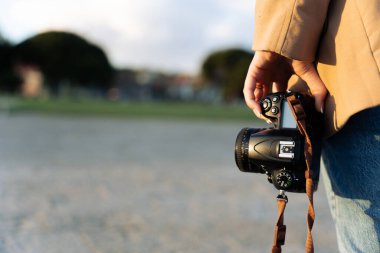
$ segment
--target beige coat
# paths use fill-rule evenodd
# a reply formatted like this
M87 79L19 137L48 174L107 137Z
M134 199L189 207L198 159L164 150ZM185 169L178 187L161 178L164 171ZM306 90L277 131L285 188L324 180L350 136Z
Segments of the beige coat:
M351 115L364 109L380 105L380 0L256 0L255 31L253 49L272 51L292 59L317 62L319 75L326 85L329 92L325 105L326 125L326 134L330 135L341 129Z

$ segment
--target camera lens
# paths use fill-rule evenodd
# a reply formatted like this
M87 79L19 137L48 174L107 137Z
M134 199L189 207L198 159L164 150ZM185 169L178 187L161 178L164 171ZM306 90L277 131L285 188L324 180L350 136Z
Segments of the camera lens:
M260 129L250 128L243 128L239 133L236 140L235 145L235 161L239 169L244 172L263 173L263 171L260 167L256 165L251 162L248 156L249 152L249 143L251 135L259 131L260 131Z

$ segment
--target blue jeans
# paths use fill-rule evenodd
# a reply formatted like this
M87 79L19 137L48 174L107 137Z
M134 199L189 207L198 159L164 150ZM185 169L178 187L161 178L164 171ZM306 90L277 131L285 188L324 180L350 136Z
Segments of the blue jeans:
M349 253L354 252L373 253L380 252L380 141L380 106L365 110L351 117L345 126L335 135L329 138L323 143L322 154L322 174L327 191L330 207L335 224L337 233L338 244L340 252Z

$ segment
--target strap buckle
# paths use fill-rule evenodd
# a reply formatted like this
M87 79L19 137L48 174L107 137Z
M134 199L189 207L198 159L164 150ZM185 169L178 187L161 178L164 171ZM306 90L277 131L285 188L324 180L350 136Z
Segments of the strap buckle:
M280 190L280 192L278 196L277 195L277 200L284 200L286 204L287 202L288 204L288 199L287 195L286 195L284 190Z

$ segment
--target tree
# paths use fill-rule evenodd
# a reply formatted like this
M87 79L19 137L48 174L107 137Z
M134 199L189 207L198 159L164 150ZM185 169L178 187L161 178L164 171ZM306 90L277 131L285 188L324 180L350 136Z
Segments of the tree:
M244 84L245 77L251 60L252 60L253 55L251 52L241 49L237 49L233 48L233 49L222 50L211 53L204 61L202 65L202 75L206 81L221 88L223 97L225 101L231 101L238 98L243 98L242 92Z
M20 81L17 76L14 72L13 69L11 56L13 47L11 43L7 40L0 34L0 90L3 91L13 93L17 91Z
M106 90L109 86L114 73L114 69L110 64L104 51L99 47L72 33L51 31L37 35L26 40L19 44L15 47L13 57L18 64L29 64L38 65L41 69L45 77L46 83L51 90L53 94L59 92L59 86L62 81L68 82L71 86L78 86Z

